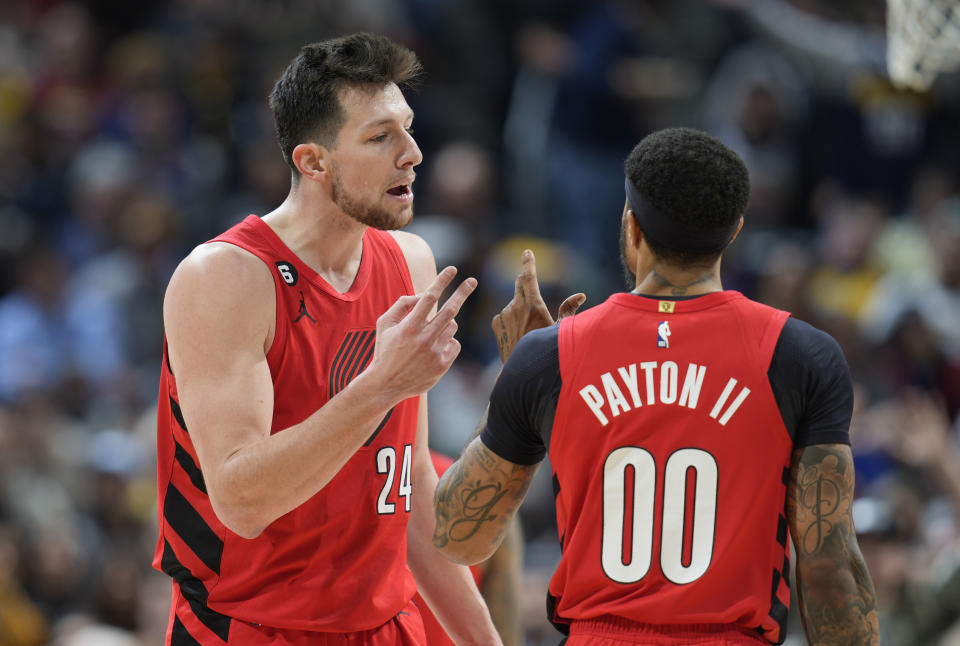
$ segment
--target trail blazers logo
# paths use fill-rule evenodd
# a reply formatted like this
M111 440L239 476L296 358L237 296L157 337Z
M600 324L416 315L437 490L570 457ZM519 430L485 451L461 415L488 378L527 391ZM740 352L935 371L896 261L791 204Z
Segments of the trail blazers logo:
M346 387L352 380L366 368L373 356L376 337L376 329L354 330L347 333L332 363L329 378L329 394L331 398ZM368 446L380 432L392 415L393 408L385 416L374 432L363 446Z

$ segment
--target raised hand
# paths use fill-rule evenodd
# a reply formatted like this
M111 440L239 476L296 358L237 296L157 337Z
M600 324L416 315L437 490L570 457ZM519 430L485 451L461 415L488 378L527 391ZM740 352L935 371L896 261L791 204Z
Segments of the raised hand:
M427 289L419 295L401 297L377 320L377 334L373 359L367 371L382 378L386 389L400 400L428 391L451 366L461 349L460 343L453 337L458 328L455 318L466 299L476 288L478 282L473 278L468 278L462 282L437 313L433 315L439 297L456 275L457 269L451 266L441 271Z
M513 298L492 320L492 328L496 337L501 360L505 362L522 336L533 330L551 325L555 322L546 306L541 295L536 273L535 257L532 251L528 249L522 253L522 270L515 282L515 292ZM582 293L576 293L566 298L558 309L557 320L574 314L585 301L587 297Z

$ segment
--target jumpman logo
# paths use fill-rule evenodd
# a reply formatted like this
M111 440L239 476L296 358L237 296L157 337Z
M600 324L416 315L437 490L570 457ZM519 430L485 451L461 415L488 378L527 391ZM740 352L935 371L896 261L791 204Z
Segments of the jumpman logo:
M299 313L298 317L294 321L294 323L298 322L305 317L314 323L318 323L308 312L305 303L305 299L302 291L300 291L300 298Z

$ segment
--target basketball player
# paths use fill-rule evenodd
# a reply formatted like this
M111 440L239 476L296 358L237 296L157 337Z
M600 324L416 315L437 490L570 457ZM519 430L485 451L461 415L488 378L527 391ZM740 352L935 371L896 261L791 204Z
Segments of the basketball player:
M417 585L458 644L501 643L468 569L440 559L429 540L433 525L430 502L438 478L427 453L426 392L449 367L459 351L454 316L477 282L467 278L434 316L438 297L456 274L451 266L437 274L431 251L420 238L397 231L412 219L414 169L423 159L410 130L413 116L399 87L415 79L420 65L413 53L378 35L359 34L304 46L277 82L269 99L282 153L293 174L288 199L261 219L253 215L190 254L172 276L163 306L166 335L158 424L160 531L154 565L175 579L167 645L236 645L424 644L423 625L412 599Z
M788 315L721 288L720 255L741 229L749 188L747 170L738 156L713 137L691 129L668 129L651 134L637 145L625 162L627 199L621 218L622 254L633 291L612 295L605 303L522 337L491 394L487 421L437 488L435 544L449 557L465 564L487 557L520 504L539 462L550 452L562 558L549 586L548 609L552 621L569 636L568 645L667 644L733 645L783 642L789 597L789 535L796 547L799 608L812 645L877 644L877 613L873 587L858 547L851 516L854 478L848 431L852 408L852 383L841 349L831 337ZM515 299L493 322L506 355L524 330L551 323L549 316L530 314L543 310L531 252L526 252Z

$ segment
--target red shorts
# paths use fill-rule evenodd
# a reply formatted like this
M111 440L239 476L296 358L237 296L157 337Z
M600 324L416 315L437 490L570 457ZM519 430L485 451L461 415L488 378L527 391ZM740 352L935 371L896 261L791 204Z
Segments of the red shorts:
M419 611L412 600L390 620L378 627L369 630L351 633L333 633L280 629L254 625L244 621L229 618L198 604L191 605L181 593L178 585L174 584L172 605L165 646L407 646L426 646L426 639Z
M747 646L770 645L767 641L760 636L732 624L667 624L657 625L637 623L621 617L607 616L591 620L573 622L570 627L570 635L565 644L569 646L659 646L700 645L721 646Z

